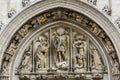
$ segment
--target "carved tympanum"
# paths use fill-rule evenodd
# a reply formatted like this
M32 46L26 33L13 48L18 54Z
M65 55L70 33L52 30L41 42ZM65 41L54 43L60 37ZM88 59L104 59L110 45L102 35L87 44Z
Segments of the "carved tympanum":
M33 71L35 72L36 71L40 72L41 70L48 71L74 71L78 72L81 71L94 71L98 70L102 71L104 69L102 69L104 65L101 63L101 59L98 54L99 54L99 52L95 45L84 35L77 32L77 29L75 30L71 28L69 28L65 26L61 26L59 27L51 28L51 29L47 31L43 34L39 35L39 39L38 37L34 40L33 40L31 44L32 46L31 50L26 49L24 52L23 58L18 69L18 72L26 71L30 72ZM24 24L23 25L13 36L9 44L4 53L6 53L2 56L9 56L9 60L5 60L5 58L3 58L3 60L1 68L1 73L5 75L9 74L8 73L8 69L10 61L15 54L18 47L21 42L25 37L28 34L37 28L46 24L50 22L61 20L69 21L79 25L82 28L88 31L91 35L95 36L100 43L102 43L105 48L106 52L107 51L110 58L110 63L111 61L112 65L116 65L117 66L113 66L113 71L117 73L117 69L119 72L119 63L116 51L112 42L105 32L100 28L100 26L93 21L87 17L74 11L66 9L60 8L56 9L54 9L40 14L34 17ZM98 58L99 64L97 64L94 60L96 59L96 55ZM31 66L29 67L23 67L25 66ZM28 61L29 57L31 59ZM32 52L31 53L31 54L28 53ZM92 47L89 46L91 46L92 44ZM34 57L33 55L34 53Z

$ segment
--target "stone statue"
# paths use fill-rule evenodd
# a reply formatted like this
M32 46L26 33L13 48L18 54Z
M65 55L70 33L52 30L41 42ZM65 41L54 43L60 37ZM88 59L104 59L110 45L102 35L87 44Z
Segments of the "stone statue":
M40 68L46 68L47 66L47 54L49 50L49 43L47 39L43 38L42 38L39 40L40 44L37 49L36 57L38 62L37 63L37 67Z
M8 65L11 58L11 55L9 54L5 54L5 56L3 60L5 61L3 61L2 70L2 74L4 75L8 75Z
M76 49L77 50L77 54L80 54L76 56L75 55L74 61L75 59L77 64L78 62L80 67L81 65L81 68L85 68L86 64L86 56L85 58L86 54L86 48L87 46L83 40L79 38L80 39L75 40L73 45Z
M66 60L66 59L65 55L68 49L68 35L66 31L62 28L58 28L60 29L57 29L57 31L53 33L53 44L55 48L55 50L57 54L57 59L56 57L57 61L57 62L61 62Z
M17 46L16 45L16 41L14 39L13 41L10 45L7 51L7 53L8 53L12 55L14 55L16 51Z
M29 49L25 51L25 53L23 54L25 54L21 63L19 67L18 66L18 71L20 71L24 69L28 64L28 63L30 60L31 55L32 51L31 47L29 45ZM29 67L31 66L27 67L28 70Z
M52 15L50 13L46 13L38 17L37 18L38 23L40 24L46 21L48 16L49 17Z
M79 69L83 68L83 64L82 66L83 62L83 61L84 60L80 59L81 58L77 55L73 57L73 63L74 67L73 67L75 71L75 69Z
M120 73L120 65L117 60L118 59L114 59L114 64L112 69L112 73Z
M70 13L69 12L69 16L73 18L77 21L82 22L83 18L84 17L74 12Z
M91 26L91 30L94 34L98 35L100 32L101 31L96 23L89 23Z
M2 69L2 73L0 74L4 75L8 75L8 63L10 62L6 61L3 61Z
M100 59L98 55L98 51L92 46L90 46L90 68L93 72L94 71L102 70L102 64Z
M14 37L15 42L16 40L16 45L19 44L22 39L21 34L20 36L17 32L15 36Z
M105 38L105 40L106 48L107 48L109 52L114 51L114 49L111 41L107 38Z
M32 26L33 25L29 25L27 24L22 27L24 28L22 28L17 32L23 37L27 34L29 30Z

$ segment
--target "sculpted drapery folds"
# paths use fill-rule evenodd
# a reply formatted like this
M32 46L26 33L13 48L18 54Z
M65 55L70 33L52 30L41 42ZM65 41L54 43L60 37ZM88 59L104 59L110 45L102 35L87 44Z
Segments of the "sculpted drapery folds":
M75 59L74 65L75 67L82 68L86 68L86 53L87 45L86 45L84 40L83 42L83 35L81 39L81 35L80 37L76 38L73 44L73 46L76 48L77 52L76 50L77 54L77 56L76 54L74 61ZM77 65L76 66L76 64L77 64Z
M56 30L57 31L53 33L53 41L55 42L53 42L57 56L57 58L56 58L58 62L61 62L66 60L66 56L65 55L68 49L68 32L63 29L65 28L59 28Z
M55 51L54 49L55 53L54 53L56 56L55 60L58 60L54 63L56 63L57 68L64 68L61 66L65 65L65 69L68 65L68 57L66 57L67 55L68 53L69 55L68 50L68 46L69 40L68 31L64 28L59 28L54 31L56 32L53 32L53 43L54 47Z
M41 36L40 36L38 40L39 44L35 55L37 56L35 57L37 61L37 68L46 68L47 66L47 56L46 55L48 54L49 48L49 42L45 37Z
M20 72L27 71L25 70L30 71L32 70L32 68L29 64L30 60L31 62L32 51L32 47L31 44L28 48L28 49L25 50L22 61L19 66L17 71ZM31 64L31 63L30 62L30 64Z

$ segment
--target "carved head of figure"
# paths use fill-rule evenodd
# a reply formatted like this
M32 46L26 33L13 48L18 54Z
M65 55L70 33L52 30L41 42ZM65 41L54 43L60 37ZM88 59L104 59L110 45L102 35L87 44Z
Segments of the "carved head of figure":
M41 36L40 38L39 36L39 41L40 43L39 48L40 46L40 51L45 54L46 52L47 54L49 45L48 41L45 37Z
M65 34L65 29L63 28L58 28L56 31L59 36L61 36Z

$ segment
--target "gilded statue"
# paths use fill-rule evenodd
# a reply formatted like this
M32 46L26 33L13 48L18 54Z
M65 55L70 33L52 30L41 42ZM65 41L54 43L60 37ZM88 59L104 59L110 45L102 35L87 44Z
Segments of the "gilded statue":
M38 19L33 19L31 23L33 26L35 28L39 26L39 24L37 20Z
M40 44L37 49L36 57L38 62L37 63L37 67L40 68L46 68L47 66L47 55L49 48L49 44L47 39L41 37L40 41L39 39Z
M111 41L107 38L103 39L105 40L106 47L110 53L111 50L112 51L114 51L114 49Z

